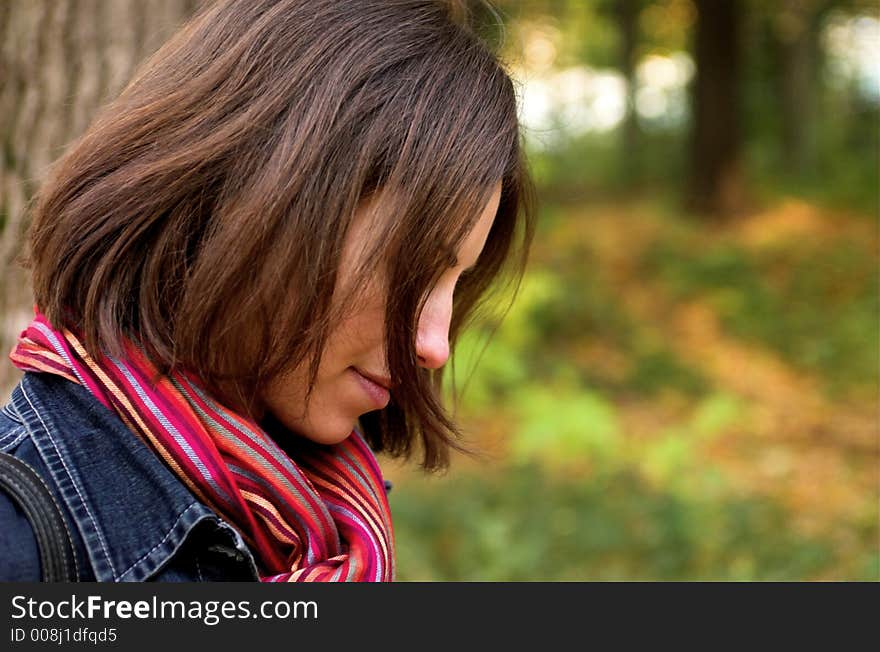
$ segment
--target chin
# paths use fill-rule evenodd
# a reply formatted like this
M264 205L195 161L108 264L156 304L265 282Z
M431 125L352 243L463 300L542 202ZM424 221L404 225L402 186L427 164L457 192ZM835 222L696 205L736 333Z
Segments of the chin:
M261 426L276 440L287 439L292 436L297 436L320 444L331 445L340 443L348 437L357 424L357 420L348 420L343 417L335 419L324 419L316 423L312 422L307 424L301 419L285 419L283 416L268 412L261 422Z
M352 432L356 424L354 421L350 422L343 420L333 423L329 423L308 429L308 432L302 432L301 435L314 442L326 445L333 445L338 444L345 440Z

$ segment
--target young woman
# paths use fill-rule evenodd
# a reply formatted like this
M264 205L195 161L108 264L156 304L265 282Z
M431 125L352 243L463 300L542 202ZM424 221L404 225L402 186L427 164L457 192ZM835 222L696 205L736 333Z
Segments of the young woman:
M225 0L208 4L144 65L135 78L56 163L34 202L28 263L33 278L35 316L9 357L25 374L0 415L0 451L11 454L44 480L60 509L74 552L64 563L79 580L118 581L162 580L387 581L395 576L393 524L374 451L407 457L418 448L426 471L446 466L450 448L463 448L458 430L441 402L442 371L455 341L492 282L513 262L514 281L522 274L533 230L533 192L521 146L513 84L496 57L469 27L460 5L436 0ZM0 574L3 579L39 579L42 567L34 528L17 505L0 494Z

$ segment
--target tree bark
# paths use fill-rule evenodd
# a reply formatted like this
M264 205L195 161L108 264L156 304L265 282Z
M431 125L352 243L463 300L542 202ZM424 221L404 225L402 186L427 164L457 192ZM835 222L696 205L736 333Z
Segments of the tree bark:
M640 132L637 114L635 108L636 80L635 70L638 36L637 23L639 7L639 0L617 0L616 12L621 39L620 60L621 72L626 81L626 105L621 134L623 178L631 182L639 179L641 171L639 149Z
M20 374L6 358L17 336L32 316L30 284L26 273L18 264L28 223L27 204L42 181L50 163L62 153L67 145L85 130L99 105L119 92L139 64L196 10L198 2L191 0L1 0L0 9L0 199L0 397L6 396Z
M781 104L783 160L786 172L791 178L804 179L816 168L816 123L819 63L820 54L819 33L821 22L834 3L828 0L784 0L776 17L774 29L778 49L781 92L780 97Z
M693 116L691 142L691 171L688 195L690 209L698 213L720 217L727 217L739 213L745 206L745 193L741 159L740 99L742 12L739 0L696 0L697 17L695 47L696 72L692 97Z

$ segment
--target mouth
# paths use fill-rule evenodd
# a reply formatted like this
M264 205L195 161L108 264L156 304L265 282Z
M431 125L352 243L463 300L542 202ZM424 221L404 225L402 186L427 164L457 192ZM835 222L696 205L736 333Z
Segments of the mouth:
M390 400L390 393L389 388L391 384L389 379L367 375L356 368L350 367L351 370L364 392L375 406L378 409L384 408Z
M367 379L385 389L390 391L392 384L390 378L369 373L365 372L358 368L353 367L356 372L363 376Z

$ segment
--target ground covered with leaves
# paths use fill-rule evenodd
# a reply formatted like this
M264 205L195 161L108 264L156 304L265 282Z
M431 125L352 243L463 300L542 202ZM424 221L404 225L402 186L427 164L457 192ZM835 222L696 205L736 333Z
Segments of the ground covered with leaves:
M530 269L517 300L487 346L484 330L471 332L456 352L456 381L465 388L458 415L483 459L456 458L448 475L426 478L411 469L383 459L386 474L396 482L391 496L401 580L875 580L880 578L878 507L880 436L878 421L878 231L869 216L826 209L795 199L783 199L744 218L719 225L691 218L658 202L633 199L586 206L545 207Z

